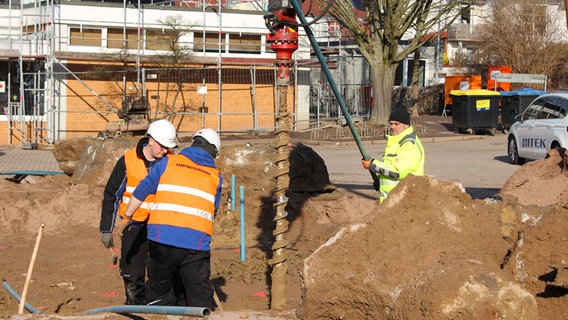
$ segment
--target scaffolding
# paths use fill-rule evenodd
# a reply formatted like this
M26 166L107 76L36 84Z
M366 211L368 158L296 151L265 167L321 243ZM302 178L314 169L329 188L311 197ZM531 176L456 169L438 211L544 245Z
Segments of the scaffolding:
M6 77L0 87L5 89L4 95L0 93L0 114L6 118L8 144L19 142L24 145L36 145L40 143L52 143L60 138L58 129L61 124L60 116L61 112L60 105L57 100L60 95L61 84L57 78L59 73L60 80L67 73L77 80L81 82L115 113L118 109L106 102L103 98L81 81L80 77L67 68L56 56L56 51L61 53L64 45L69 45L72 40L72 34L66 35L61 29L63 24L76 24L82 32L85 21L62 21L60 15L60 5L52 0L34 0L22 1L8 0L0 12L6 13L0 15L0 60ZM210 1L204 0L176 1L143 1L138 0L137 4L130 1L123 1L122 7L124 11L122 43L125 50L131 46L127 28L127 3L136 10L136 37L135 60L137 81L135 85L138 98L145 94L141 87L142 79L141 57L142 53L141 43L145 35L141 34L141 25L145 19L142 4L161 6L172 6L200 8ZM219 86L221 86L220 75L221 30L219 30L219 57L216 62L219 74ZM123 85L123 100L127 99L126 81ZM222 0L215 0L220 10L222 4ZM86 36L85 41L93 40ZM94 0L91 5L98 6ZM113 41L108 38L103 41Z
M48 136L45 120L51 110L47 107L47 103L53 96L53 88L51 76L54 38L53 27L53 0L39 2L21 3L14 4L12 0L8 0L7 8L7 15L0 17L3 22L4 30L0 36L0 44L4 52L3 56L7 58L3 66L6 85L6 89L3 95L5 99L2 103L6 119L8 135L8 143L12 143L14 139L20 141L26 146L35 146Z
M199 83L183 84L185 90L201 91L198 102L185 100L181 110L158 114L152 113L153 117L183 115L189 116L195 113L194 107L198 104L201 120L197 123L215 128L220 132L271 130L271 126L258 121L276 110L267 111L262 105L271 102L265 96L267 88L274 87L274 78L268 83L257 83L257 77L263 69L272 68L272 60L263 38L266 32L260 10L254 18L258 18L260 28L245 31L256 35L258 43L251 43L251 37L241 36L242 27L222 26L226 14L231 15L232 7L247 6L249 1L235 0L142 1L146 6L124 1L120 3L85 1L68 1L62 4L49 0L28 0L22 3L9 0L7 5L0 4L0 67L5 69L6 93L0 92L0 120L5 118L8 144L35 145L41 143L51 143L71 136L83 128L69 118L83 111L85 120L95 114L108 123L117 120L116 116L125 102L133 97L149 101L153 106L163 102L167 93L153 91L149 97L146 85L152 76L160 76L158 71L145 72L148 66L155 67L156 63L148 63L148 46L151 36L148 32L152 29L165 29L155 21L156 9L163 13L191 13L192 19L199 19L193 27L192 36L180 39L191 46L191 55L195 55L194 68L204 74ZM293 130L317 127L337 120L342 116L334 99L327 99L326 82L317 71L320 66L309 62L297 64L294 88L294 111ZM368 102L368 83L355 83L347 75L357 74L343 69L345 58L339 50L328 56L336 61L340 85L345 76L344 93L352 98L353 112L358 116L366 113ZM108 63L112 55L119 57L114 60L115 69L104 74L109 77L106 81L114 84L120 95L95 87L93 82L104 82L103 78L93 80L94 75L83 68L82 62ZM341 30L335 25L328 26L329 20L315 26L319 40L335 49L341 42ZM101 9L100 20L93 21L92 15L74 15L64 14L68 7L79 7ZM256 119L247 128L234 125L226 127L228 117ZM234 98L253 103L247 115L236 107L240 102L229 101ZM235 51L242 64L224 63L226 53L234 60ZM205 83L205 73L210 80L212 72L216 73L215 82ZM77 103L87 105L86 111L77 110ZM299 60L308 62L309 50L303 49L308 54ZM70 94L83 96L69 101ZM93 32L98 26L103 26L99 34ZM116 80L118 72L122 74L122 81ZM86 129L84 135L97 135ZM238 86L244 93L234 94ZM208 123L202 119L217 119ZM250 62L264 59L265 63ZM241 72L246 67L248 76ZM239 75L241 80L230 80ZM258 5L264 1L252 1ZM124 63L122 73L119 66ZM362 74L359 79L368 78ZM112 17L107 14L112 10Z

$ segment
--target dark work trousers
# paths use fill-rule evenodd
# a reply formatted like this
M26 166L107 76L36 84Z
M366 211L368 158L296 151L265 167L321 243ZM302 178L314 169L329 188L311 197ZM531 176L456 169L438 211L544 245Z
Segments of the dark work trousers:
M174 280L178 271L185 290L187 306L194 307L204 307L214 311L215 304L213 298L213 290L212 285L209 279L210 275L210 252L179 248L149 241L148 283L146 289L147 303L151 305L174 305L178 304L172 293L173 292Z
M124 230L122 240L120 266L120 271L124 281L126 296L126 305L145 305L145 285L146 271L148 256L148 251L147 228L146 224L134 221L129 230Z

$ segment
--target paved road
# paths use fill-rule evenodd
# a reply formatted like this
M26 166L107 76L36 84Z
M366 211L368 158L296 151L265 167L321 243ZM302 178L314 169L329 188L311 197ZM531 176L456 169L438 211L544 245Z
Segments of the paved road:
M458 135L451 137L436 139L423 139L426 156L425 173L439 180L461 183L472 197L478 199L489 197L498 193L504 183L520 166L508 164L506 153L506 135L498 134L494 136L476 136ZM321 144L305 142L312 148L324 159L330 176L330 180L340 188L356 193L373 194L372 179L368 171L364 170L360 163L361 155L357 146L354 142L338 143L321 143ZM384 152L385 142L381 141L374 142L366 141L363 146L369 155L379 157Z
M9 146L0 146L0 175L31 174L46 175L59 174L63 174L63 171L59 168L59 164L55 159L51 150L26 150L18 148L14 148Z
M448 137L422 139L426 154L426 174L434 177L439 180L461 183L465 187L467 192L475 198L485 198L496 194L508 178L520 167L509 164L506 155L506 137L503 133L492 136L478 136L456 135ZM372 197L377 197L372 187L372 179L368 171L364 170L360 164L361 154L353 140L339 143L329 142L304 141L305 144L313 148L325 161L332 182L338 187L354 193L359 193ZM50 150L27 150L0 148L0 174L5 174L20 170L38 170L54 172L61 172ZM378 157L382 155L385 145L385 141L364 141L364 147L369 155Z

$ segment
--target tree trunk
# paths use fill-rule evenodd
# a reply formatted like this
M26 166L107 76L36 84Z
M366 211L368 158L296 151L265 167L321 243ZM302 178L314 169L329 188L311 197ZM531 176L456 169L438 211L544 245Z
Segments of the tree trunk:
M396 65L385 65L381 63L375 63L371 65L373 90L373 104L370 118L370 122L377 125L386 124L391 111L393 88L394 80L396 69Z
M419 73L420 63L420 49L417 49L414 54L413 64L412 81L412 89L411 98L412 104L410 112L413 117L417 117L419 114L418 110L419 86L419 77L420 71Z

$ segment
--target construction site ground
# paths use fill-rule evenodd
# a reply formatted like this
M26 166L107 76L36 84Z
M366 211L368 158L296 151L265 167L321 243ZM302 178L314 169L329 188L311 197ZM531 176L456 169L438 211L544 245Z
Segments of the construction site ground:
M274 165L275 152L271 136L246 135L226 137L218 164L225 179L222 205L215 222L212 249L212 280L224 311L214 310L209 319L564 319L568 311L568 251L566 232L568 225L568 171L565 150L553 151L549 158L517 166L509 164L506 157L506 135L498 131L494 136L455 134L449 117L422 116L415 121L426 152L426 177L409 177L398 186L384 203L379 205L370 174L360 166L361 155L354 139L346 137L314 141L309 134L292 134L290 149L290 186L288 194L287 266L286 307L282 310L270 310L271 288L271 284L269 260L272 256ZM104 140L94 138L61 142L50 148L31 150L0 146L1 199L0 210L0 277L18 293L22 293L35 244L39 244L25 301L43 314L18 313L18 302L7 291L0 287L0 319L176 319L174 316L135 314L85 314L87 310L123 304L124 300L123 284L117 267L112 264L112 253L101 245L98 227L103 188L115 162L125 149L133 146L137 139L124 137ZM372 156L381 157L384 147L384 138L363 138L364 149ZM231 197L231 182L234 174L237 189L234 209ZM241 239L241 204L244 217L245 239ZM180 147L188 145L190 140L180 138ZM40 239L37 234L42 223L44 227ZM244 193L244 202L240 198L240 185ZM28 171L26 176L13 175ZM244 261L240 250L245 247ZM115 236L117 248L121 241Z

